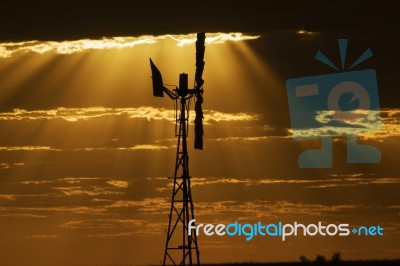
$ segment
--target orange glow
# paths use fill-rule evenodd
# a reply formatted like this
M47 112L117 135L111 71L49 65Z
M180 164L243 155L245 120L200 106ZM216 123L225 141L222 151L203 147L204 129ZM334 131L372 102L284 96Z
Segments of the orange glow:
M180 72L188 73L190 82L194 80L195 66L195 34L130 37L110 37L97 40L33 41L0 44L0 245L2 265L57 265L61 260L84 265L133 265L156 264L162 256L172 182L165 177L173 175L176 150L174 103L168 98L153 98L149 57L156 63L170 89L177 85ZM396 222L400 208L396 202L400 178L396 175L396 156L386 156L383 166L353 165L335 169L298 169L296 160L300 151L318 146L317 140L311 143L295 142L291 134L313 135L322 132L288 130L289 118L283 78L274 68L268 54L257 54L261 37L237 33L207 33L204 77L204 151L193 151L193 110L189 114L188 144L196 218L200 222L276 222L280 220L310 222L323 221L360 223L369 219L368 213L389 213L381 220L370 219L371 223L382 222L388 229L389 240L381 239L383 243L394 250L397 243L395 231L400 229ZM201 259L203 263L225 262L298 260L299 255L314 256L316 250L341 247L346 258L368 257L370 249L375 251L376 243L362 241L354 250L353 243L334 238L327 241L316 238L298 238L282 243L273 238L257 238L252 243L236 237L209 238L199 237ZM360 136L381 140L382 149L389 150L388 155L397 154L400 128L400 109L382 109L382 130ZM316 118L323 122L329 119L329 114L321 113ZM396 251L388 251L380 256L393 257ZM336 157L344 158L345 150L339 150ZM313 34L304 30L296 33L307 36ZM55 254L47 257L40 254Z

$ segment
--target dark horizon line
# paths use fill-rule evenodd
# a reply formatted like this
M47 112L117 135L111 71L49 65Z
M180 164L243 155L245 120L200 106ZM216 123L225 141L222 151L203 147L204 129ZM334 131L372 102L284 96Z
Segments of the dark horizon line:
M200 265L209 266L265 266L263 265L270 266L280 266L303 265L340 265L357 266L359 265L364 266L387 265L391 265L395 266L400 265L400 258L396 259L392 259L386 258L388 259L364 259L348 260L332 261L328 259L324 262L320 262L313 260L307 261L309 262L295 261L269 262L255 262L251 261L237 262L210 263L203 263ZM159 266L159 264L149 264L143 265L141 264L137 265L133 264L127 266Z

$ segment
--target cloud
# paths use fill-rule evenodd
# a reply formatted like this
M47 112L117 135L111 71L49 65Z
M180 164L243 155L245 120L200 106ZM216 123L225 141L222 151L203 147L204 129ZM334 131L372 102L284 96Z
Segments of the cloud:
M161 40L168 39L175 41L177 46L182 47L188 44L193 44L196 40L196 34L189 34L185 35L177 35L147 36L133 37L129 36L123 37L111 37L99 39L85 39L59 42L53 41L39 41L35 40L22 42L16 42L0 43L0 58L7 58L19 53L25 53L32 52L40 54L52 53L63 54L71 54L91 50L97 50L118 49L131 48L138 45L154 44ZM227 41L236 41L234 42L249 40L253 40L259 38L259 36L253 36L240 33L206 33L206 45L225 43Z
M319 184L307 186L307 188L326 188L339 187L343 187L358 186L375 184L377 185L398 184L400 184L400 178L367 178L347 178L345 179L340 179L328 180L323 184Z
M388 137L400 137L400 109L392 108L394 109L383 109L380 111L382 119L382 129L378 131L368 132L361 134L362 137L366 139L381 139L381 140Z
M0 170L3 169L10 169L12 167L17 167L24 166L24 163L0 163ZM0 151L1 149L3 147L0 147Z
M209 110L205 110L204 113L204 117L205 115L204 121L205 123L210 122L234 121L254 121L258 120L258 116L256 115L242 112L240 113L226 113L215 111ZM193 110L191 113L191 117L194 117L195 114Z
M331 205L314 203L303 203L287 201L275 201L273 202L265 200L253 200L251 201L220 201L211 203L198 202L196 205L196 214L199 216L220 216L225 214L230 217L241 217L241 219L253 219L263 217L261 218L269 217L269 218L302 214L303 215L317 216L324 215L346 213L353 210L359 206L352 204Z
M133 232L123 232L119 233L104 233L88 234L85 236L90 237L97 237L101 238L112 237L124 237L131 236L135 233Z
M37 185L51 183L57 182L55 181L46 180L40 181L32 180L28 180L26 181L22 181L21 184L28 185Z
M14 200L16 199L16 195L8 194L0 194L0 199L9 200Z
M118 228L129 228L140 227L145 222L144 220L126 219L93 219L89 220L80 220L70 221L60 225L59 227L61 228L76 229L86 228L87 229L95 229Z
M10 146L8 147L0 146L0 151L61 151L60 149L50 148L52 147L46 146Z
M304 29L301 29L297 31L296 30L296 34L303 37L310 37L315 35L319 33L319 32L312 31L308 31Z
M107 181L107 183L113 186L123 188L127 188L128 186L128 182L126 181L114 180L110 180L112 181Z
M65 229L70 229L74 230L79 229L91 230L91 232L85 236L90 237L122 237L134 235L149 235L160 234L165 228L165 223L148 222L144 220L138 219L93 219L89 220L81 220L69 221L65 223L60 225L59 227ZM130 229L129 232L125 230Z
M137 145L130 147L119 147L115 149L122 150L163 150L171 148L173 148L176 146L170 147L163 145L144 144L139 144L141 145Z
M175 111L167 109L147 106L141 106L143 107L131 108L114 108L98 107L76 108L68 108L60 107L56 109L44 110L31 110L15 109L11 112L4 112L0 113L0 121L13 121L36 120L48 120L61 119L69 122L86 121L97 118L104 117L115 117L122 116L134 119L135 118L141 118L149 120L166 120L175 123ZM257 115L242 112L240 113L227 113L210 110L204 110L204 123L212 122L231 121L254 121L258 119ZM191 111L190 116L194 120L194 111Z
M23 213L8 213L4 214L0 214L0 217L4 217L21 218L44 218L48 217L44 215L39 215Z
M31 212L28 215L32 213L42 213L40 214L32 214L36 216L32 218L45 218L43 217L35 217L38 216L43 216L47 217L47 215L66 214L75 214L98 215L104 215L106 211L105 207L100 207L96 206L92 207L86 206L75 206L69 207L65 206L55 207L43 207L39 205L35 207L17 207L19 206L11 207L6 207L0 206L0 212L20 212L15 214L16 216L21 214L25 215L26 212ZM14 213L8 214L10 213L6 213L3 215L10 215L11 218Z
M78 148L73 150L76 151L110 151L114 150L127 151L132 150L130 151L139 150L154 150L152 151L160 150L164 150L177 147L175 145L171 146L160 145L146 144L138 144L140 145L136 145L129 147L116 147L112 148L110 147L90 148Z
M56 234L50 235L46 235L42 234L44 235L32 235L26 236L26 238L31 239L49 239L60 238L61 236Z
M317 123L315 126L291 129L289 130L295 139L306 139L324 136L354 135L359 135L363 133L368 133L377 131L381 129L381 117L379 111L371 111L357 110L350 114L346 113L347 116L339 118L334 117L342 113L331 111L317 111L314 118Z
M106 188L100 187L101 186L96 186L84 187L78 186L76 187L56 187L52 188L54 189L63 193L63 194L67 196L86 195L90 196L109 195L119 195L123 192L111 191Z
M223 43L227 41L234 41L236 42L241 41L258 39L260 37L259 35L253 36L249 35L245 35L241 33L207 33L205 42L207 45L214 44L219 44ZM188 34L186 35L166 35L170 38L178 42L177 44L180 48L186 45L195 43L196 41L196 34Z
M273 136L270 135L266 136L250 136L244 137L240 136L230 137L217 138L213 139L208 139L210 140L214 140L218 142L227 141L261 141L273 139L283 139L290 138L290 136Z
M338 176L333 174L336 178L316 179L265 179L243 178L224 178L214 177L192 178L191 183L192 186L204 186L218 184L241 184L247 186L255 186L277 184L305 184L307 188L319 188L339 186L344 186L342 187L359 185L376 184L393 184L400 183L400 177L386 178L367 178L361 173L357 173L355 174Z
M367 139L382 139L390 137L400 137L400 109L393 108L395 109L384 109L377 111L365 111L359 110L352 113L353 114L352 118L345 119L338 122L334 117L336 112L330 111L318 111L315 116L315 120L320 124L314 127L297 129L288 129L289 134L298 139L307 139L325 136L356 135L362 138Z
M175 145L167 146L163 145L143 144L140 144L129 147L99 147L95 148L91 147L86 148L64 149L60 149L47 146L18 146L0 147L0 151L58 151L56 152L63 151L111 151L115 150L124 151L130 151L143 150L154 151L171 149L177 147ZM12 166L21 166L24 164L14 164L2 163L0 165L0 169L8 169Z
M168 213L168 210L170 206L170 198L163 198L157 197L159 198L152 197L154 198L147 198L139 200L118 200L111 203L105 206L110 212L114 209L127 209L134 208L138 212L144 214L144 213L149 214L164 214Z

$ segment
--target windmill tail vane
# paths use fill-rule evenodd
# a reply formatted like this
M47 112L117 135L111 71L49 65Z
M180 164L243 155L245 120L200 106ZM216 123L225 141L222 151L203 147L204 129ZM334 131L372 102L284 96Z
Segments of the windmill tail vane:
M164 90L166 90L166 89L163 84L163 81L162 76L159 70L155 65L151 59L150 60L151 69L152 73L153 89L153 96L158 97L163 97Z
M161 73L154 63L150 57L150 62L152 75L153 89L153 96L158 97L162 97L164 96L164 92L172 99L176 100L177 99L177 95L173 92L168 89L164 86L162 77Z

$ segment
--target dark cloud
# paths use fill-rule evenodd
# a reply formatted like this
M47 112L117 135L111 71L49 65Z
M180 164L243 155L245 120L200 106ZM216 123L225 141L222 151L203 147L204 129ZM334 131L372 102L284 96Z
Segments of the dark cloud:
M84 37L123 36L146 34L184 33L202 31L238 31L249 32L275 30L297 30L301 27L315 31L322 30L335 30L350 29L377 32L384 30L396 30L398 18L395 7L396 1L386 1L384 5L378 1L339 1L333 2L309 1L281 1L262 5L257 1L249 1L245 3L233 3L229 1L202 1L189 5L185 1L165 2L161 1L145 2L139 4L123 1L118 1L111 3L105 3L89 1L81 2L71 2L61 5L48 2L22 3L10 2L3 5L3 14L0 21L2 25L8 25L2 35L3 40L60 39L78 39Z

